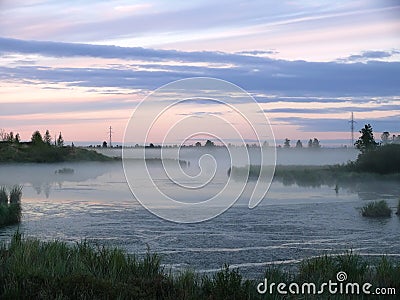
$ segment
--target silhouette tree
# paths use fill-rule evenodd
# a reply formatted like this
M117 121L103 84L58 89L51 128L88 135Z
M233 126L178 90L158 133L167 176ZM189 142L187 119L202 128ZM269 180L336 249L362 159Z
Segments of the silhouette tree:
M201 143L199 141L195 143L196 148L197 147L201 147Z
M6 141L6 134L4 129L0 129L0 140L2 141Z
M19 133L17 133L14 139L14 142L18 144L19 142L20 144L20 137Z
M102 146L103 148L107 148L107 142L105 141L103 141Z
M56 142L56 144L58 147L62 147L64 146L64 142L61 132L60 132Z
M376 148L378 144L374 139L372 126L370 124L366 124L360 131L361 135L357 141L355 143L356 148L360 150L362 152L360 153L365 153Z
M31 140L32 144L36 145L40 145L44 143L43 140L42 136L39 131L35 131L32 135Z
M12 142L10 143L14 142L14 135L12 131L8 134L6 134L6 141L8 142Z
M46 130L45 134L43 139L44 143L50 146L51 144L51 136L49 132L49 130Z
M322 147L320 145L320 144L319 140L317 138L314 138L313 142L312 140L312 147L317 149L318 148Z
M313 146L313 142L311 138L308 142L308 148L312 148Z
M215 143L210 140L207 140L204 146L207 147L211 147L216 146L213 144Z
M303 148L303 145L301 141L299 139L296 144L296 148Z
M389 142L390 133L386 131L382 133L381 136L381 141L383 142L380 142L384 145L388 144Z
M284 144L284 148L290 148L290 140L287 138L285 138Z

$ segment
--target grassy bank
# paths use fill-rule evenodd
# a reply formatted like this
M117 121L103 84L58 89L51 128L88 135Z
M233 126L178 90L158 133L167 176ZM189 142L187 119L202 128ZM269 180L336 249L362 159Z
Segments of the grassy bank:
M12 187L10 191L9 196L6 187L0 187L0 227L16 224L20 222L21 218L21 207L20 203L22 194L22 186L17 186Z
M319 186L323 185L334 186L339 184L344 186L360 182L359 183L377 180L393 181L400 182L400 145L394 144L382 146L364 153L360 153L356 161L352 161L342 165L310 166L302 166L280 165L276 166L274 179L282 182L287 185L296 184L300 186ZM248 167L234 167L227 173L236 178L244 178L255 179L259 178L261 166L257 165L252 165ZM271 168L266 165L266 169Z
M31 143L22 143L0 142L0 163L7 162L22 162L26 163L30 162L43 163L48 163L70 161L70 162L77 161L109 161L114 159L96 152L77 147L65 146L59 147L42 143L38 145Z
M43 242L33 239L24 239L17 232L9 244L0 247L0 299L7 299L134 299L278 299L277 295L258 295L257 286L264 278L261 274L259 279L244 280L239 271L230 269L226 266L213 275L202 275L189 271L174 275L161 267L161 260L158 255L148 253L142 259L124 254L121 250L93 246L84 241L71 246L59 241ZM286 271L278 267L270 268L265 273L265 278L270 282L298 283L311 282L318 284L331 280L335 282L338 271L346 272L348 276L347 282L370 283L374 286L400 288L400 269L399 262L393 262L384 257L371 266L363 257L350 253L340 256L326 256L304 260L300 265L296 273ZM327 294L315 298L336 298Z
M275 169L274 180L281 182L285 185L289 185L296 184L300 186L307 186L318 187L323 185L332 186L332 187L336 185L345 186L353 185L357 183L364 183L370 181L383 180L389 182L400 182L400 173L390 174L380 174L369 172L361 172L355 171L344 165L318 166L288 166L278 165ZM248 167L233 167L231 173L234 179L246 178L247 175L250 180L258 179L261 167L258 165L252 165Z

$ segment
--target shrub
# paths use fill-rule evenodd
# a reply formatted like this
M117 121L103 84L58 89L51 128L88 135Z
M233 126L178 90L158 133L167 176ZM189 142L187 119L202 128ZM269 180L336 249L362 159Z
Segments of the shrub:
M359 155L355 163L355 167L357 171L377 173L381 174L400 173L400 144L387 144L389 145L380 146L374 150L363 153Z
M391 208L390 208L385 200L380 200L382 201L377 201L371 202L364 206L361 210L361 212L362 216L367 217L390 217L392 212Z

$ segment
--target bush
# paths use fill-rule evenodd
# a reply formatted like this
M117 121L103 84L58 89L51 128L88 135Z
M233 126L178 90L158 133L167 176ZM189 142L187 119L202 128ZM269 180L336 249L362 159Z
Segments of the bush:
M389 145L380 146L374 150L368 151L359 155L356 161L354 166L357 171L377 173L381 174L400 173L400 144L387 144Z
M361 212L362 216L367 217L390 217L392 213L392 211L385 200L380 200L382 201L377 201L371 202L364 206L361 210Z

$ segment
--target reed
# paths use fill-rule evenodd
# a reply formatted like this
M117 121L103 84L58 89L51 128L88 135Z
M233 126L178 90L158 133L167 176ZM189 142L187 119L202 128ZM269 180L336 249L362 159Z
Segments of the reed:
M211 275L201 275L191 270L188 270L173 274L162 267L159 255L148 252L142 258L132 255L128 255L116 248L108 248L92 245L85 240L72 245L60 241L44 242L34 239L27 239L17 232L10 243L0 246L0 299L7 299L164 299L284 299L285 297L275 294L258 295L257 286L263 279L244 279L238 269L231 269L227 264L219 271ZM297 271L288 271L279 266L268 267L264 276L271 282L279 283L304 282L313 282L317 284L322 282L335 281L338 271L346 272L348 276L347 282L368 282L378 287L389 287L400 288L400 265L385 256L373 263L356 254L349 252L342 255L326 256L307 259L301 262ZM333 296L326 293L310 299L342 299L343 295Z
M0 205L4 205L8 204L8 196L6 187L2 186L0 188Z
M9 196L6 187L0 187L0 227L19 223L21 220L21 207L20 203L22 195L22 186L16 185L11 188Z
M367 217L377 218L382 217L390 217L392 213L392 211L385 200L380 200L382 201L374 201L367 204L363 207L361 208L361 212L362 216Z
M9 200L10 204L14 204L19 203L21 202L22 192L22 186L20 185L15 185L11 188L10 193L10 198Z

